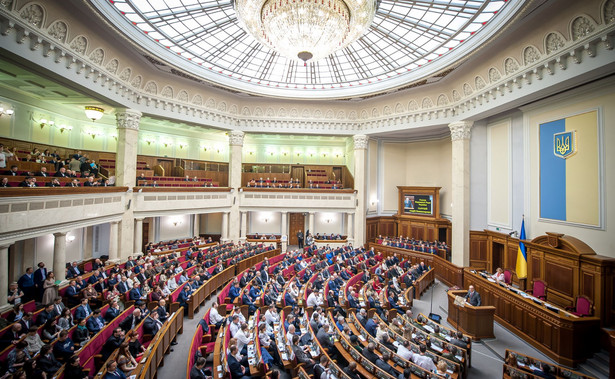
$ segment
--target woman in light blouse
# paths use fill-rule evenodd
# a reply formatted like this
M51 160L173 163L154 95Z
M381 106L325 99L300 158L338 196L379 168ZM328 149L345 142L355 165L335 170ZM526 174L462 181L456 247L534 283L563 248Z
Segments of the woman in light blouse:
M505 281L505 277L502 268L497 267L496 271L492 276L493 279L499 282L500 281Z

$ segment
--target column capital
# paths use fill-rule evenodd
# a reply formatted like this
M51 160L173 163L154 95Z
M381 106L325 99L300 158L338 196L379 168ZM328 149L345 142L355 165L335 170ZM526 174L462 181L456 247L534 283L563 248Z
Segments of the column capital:
M288 211L282 211L279 213L284 214L288 214Z
M0 249L7 249L16 242L12 241L2 241L4 242L0 242ZM1 257L0 257L1 260L3 258Z
M243 146L243 143L245 134L243 131L237 130L232 130L228 132L229 140L229 145L232 146Z
M142 222L145 218L146 217L135 217L134 220L138 222Z
M353 137L354 145L354 149L356 150L363 149L367 149L369 138L367 135L354 135Z
M450 130L451 134L451 140L453 141L467 139L471 139L471 130L473 125L473 121L460 121L454 122L449 124L448 126Z
M110 221L109 223L113 225L118 224L121 222L118 220L114 221Z
M66 236L68 232L55 232L57 233L53 233L54 237L64 237Z
M140 111L132 109L122 108L116 109L116 124L118 129L126 129L139 131L139 125L142 114Z

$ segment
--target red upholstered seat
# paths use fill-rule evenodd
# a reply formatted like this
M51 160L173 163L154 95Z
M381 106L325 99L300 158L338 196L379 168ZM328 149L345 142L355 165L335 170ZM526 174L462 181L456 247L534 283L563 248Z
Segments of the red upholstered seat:
M509 269L505 269L507 270L504 270L504 275L505 283L510 285L512 282L512 273Z
M587 316L591 316L593 313L593 304L591 300L587 297L585 295L581 295L576 298L575 305L574 307L568 307L567 310L571 311L575 315L580 317Z
M546 298L547 284L543 281L539 279L534 279L533 282L533 289L527 293L531 293L534 296L540 299L546 300Z

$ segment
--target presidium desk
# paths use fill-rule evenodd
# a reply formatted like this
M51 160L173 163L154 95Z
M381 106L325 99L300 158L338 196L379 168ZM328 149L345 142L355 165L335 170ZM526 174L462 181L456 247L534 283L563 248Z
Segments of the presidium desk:
M521 291L489 280L472 269L464 268L464 289L472 284L481 296L482 305L495 307L495 320L503 326L557 362L572 367L590 357L594 351L599 349L600 318L594 317L578 317L556 306L526 295L520 295Z

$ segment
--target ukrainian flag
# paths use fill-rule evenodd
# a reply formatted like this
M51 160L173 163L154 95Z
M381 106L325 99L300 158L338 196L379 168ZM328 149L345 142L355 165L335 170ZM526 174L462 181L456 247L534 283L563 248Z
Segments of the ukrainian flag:
M598 128L598 115L596 110L540 124L539 130L540 146L540 218L596 226L600 223L599 159Z
M523 242L526 238L526 235L524 225L524 219L523 219L521 228L519 244L517 255L516 264L516 274L519 279L523 279L527 277L527 253L526 248Z

